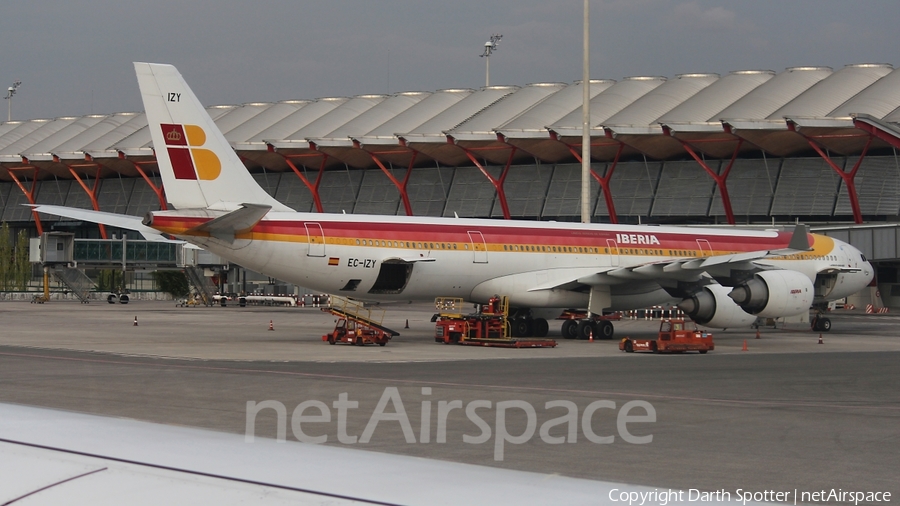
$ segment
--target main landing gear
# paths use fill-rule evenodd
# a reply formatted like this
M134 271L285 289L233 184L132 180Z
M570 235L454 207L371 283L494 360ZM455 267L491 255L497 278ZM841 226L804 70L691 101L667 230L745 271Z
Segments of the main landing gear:
M549 332L549 324L545 318L515 318L509 320L510 330L512 337L535 337L542 338L547 336Z
M612 339L614 334L614 327L611 321L605 320L582 319L580 320L570 319L564 321L561 328L562 336L567 339L579 339L586 340L593 336L595 339Z

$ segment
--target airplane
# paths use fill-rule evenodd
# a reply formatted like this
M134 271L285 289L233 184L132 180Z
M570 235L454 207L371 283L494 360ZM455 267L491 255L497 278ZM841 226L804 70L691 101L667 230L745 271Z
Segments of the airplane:
M35 210L140 231L146 236L166 234L201 247L243 267L314 290L372 302L433 300L436 296L459 297L475 303L486 303L494 294L506 295L515 311L511 324L513 335L545 337L550 329L547 319L569 307L588 311L584 319L564 321L561 331L566 338L614 337L612 322L595 317L606 311L627 310L674 302L696 323L713 328L750 327L758 317L775 318L799 315L862 290L874 277L874 268L857 248L831 237L811 233L800 223L791 231L727 229L422 217L358 215L297 212L268 195L255 181L176 68L166 64L134 63L165 193L174 210L152 211L143 218L42 204ZM823 332L831 329L828 318L815 318L813 327Z

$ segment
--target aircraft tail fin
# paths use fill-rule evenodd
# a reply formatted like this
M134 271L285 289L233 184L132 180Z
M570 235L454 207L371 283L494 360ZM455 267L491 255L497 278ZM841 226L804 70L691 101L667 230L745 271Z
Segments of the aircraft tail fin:
M134 65L167 198L175 209L196 208L211 208L231 211L240 208L243 202L272 207L275 211L293 211L269 195L253 178L176 68L171 65L135 62Z

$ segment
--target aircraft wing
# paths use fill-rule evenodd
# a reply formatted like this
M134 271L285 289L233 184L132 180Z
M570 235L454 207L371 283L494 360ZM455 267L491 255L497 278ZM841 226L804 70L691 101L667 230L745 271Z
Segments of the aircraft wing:
M259 438L250 440L243 435L8 404L0 404L0 504L10 504L27 497L22 504L90 504L99 506L125 504L275 504L328 505L374 504L389 505L544 505L549 504L592 505L604 502L614 492L653 492L653 488L486 467L306 443Z
M613 267L562 269L549 271L551 279L529 289L528 291L571 289L581 285L607 285L616 280L651 281L661 279L669 279L679 281L698 281L711 275L722 274L727 275L730 269L754 271L770 269L767 265L756 263L757 260L788 255L810 250L807 227L801 224L797 226L787 248L775 250L763 250L730 254L670 259L623 267Z
M171 241L158 231L143 224L141 217L90 210L51 205L33 205L32 208L36 211L47 214L111 226L139 232L146 240L153 241Z

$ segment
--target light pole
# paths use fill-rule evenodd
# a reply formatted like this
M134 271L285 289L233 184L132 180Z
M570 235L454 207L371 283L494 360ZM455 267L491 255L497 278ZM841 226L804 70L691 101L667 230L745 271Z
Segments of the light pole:
M480 56L486 59L486 87L490 86L489 62L489 58L492 54L497 48L499 42L502 38L502 35L496 34L492 35L489 41L485 42L484 47L484 52Z
M11 99L15 94L18 88L22 84L20 80L16 80L13 85L8 88L8 92L5 98L8 102L8 121L11 121Z
M589 59L589 0L583 0L583 68L582 85L583 89L582 102L582 144L581 215L581 223L591 223L590 208L590 159L591 155L590 142L590 82Z

